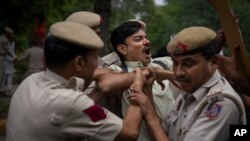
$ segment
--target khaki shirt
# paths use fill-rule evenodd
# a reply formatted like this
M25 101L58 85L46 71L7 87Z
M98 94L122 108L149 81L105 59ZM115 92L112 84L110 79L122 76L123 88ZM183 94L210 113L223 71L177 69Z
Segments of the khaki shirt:
M28 60L28 71L26 72L26 76L31 74L34 73L42 71L44 68L44 49L40 47L36 46L32 47L28 49L20 56L19 60Z
M162 117L168 112L170 112L170 110L172 107L175 101L170 88L169 86L169 82L170 81L166 80L164 81L163 82L165 86L166 87L162 90L161 86L155 81L152 88L153 96L153 98L157 112L160 117ZM139 136L138 141L151 141L149 133L148 134L147 128L145 122L142 122L142 124ZM131 93L130 90L125 90L127 91L124 91L122 99L122 112L123 116L125 115L129 106L129 102L127 98L127 96ZM132 72L136 67L144 67L142 63L140 62L125 62L126 66L127 66L128 72ZM110 68L111 68L117 72L121 72L123 70L119 67L114 65L111 65ZM151 63L147 66L150 67L161 67L156 64Z
M120 59L116 52L111 52L111 53L103 57L102 58L103 62L104 60L104 64L108 66L113 65L120 66L121 64Z
M0 91L2 92L4 91L5 79L5 67L6 55L9 54L10 54L8 49L9 43L9 42L5 35L1 35L0 38Z
M239 105L244 108L243 104L240 98L225 78L220 75L217 70L212 77L204 84L198 89L194 93L190 94L182 90L176 101L176 103L171 113L166 115L163 121L163 125L168 133L171 141L225 141L229 140L230 133L229 129L230 125L235 124L240 124L240 110L232 100L225 97L221 100L208 103L201 109L200 113L193 112L196 111L198 105L204 100L209 100L207 95L218 94L227 94L237 99ZM195 114L199 115L197 118L193 118Z
M1 35L0 38L0 55L6 55L8 51L8 48L9 42L5 35Z
M12 98L7 123L7 141L69 141L77 139L81 139L87 141L112 141L118 134L121 130L122 126L122 120L107 110L95 104L93 100L88 97L82 90L85 81L81 78L73 77L68 81L51 71L47 70L47 71L34 74L25 79L18 88Z

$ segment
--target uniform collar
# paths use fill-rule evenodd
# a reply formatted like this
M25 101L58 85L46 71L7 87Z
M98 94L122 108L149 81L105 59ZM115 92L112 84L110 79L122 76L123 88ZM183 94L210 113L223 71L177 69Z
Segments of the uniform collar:
M212 77L204 84L203 83L202 87L207 88L209 88L216 84L221 78L221 76L219 72L217 71L219 70L216 70Z
M57 81L61 83L63 85L67 85L68 84L68 80L67 80L61 76L48 69L46 69L45 74L47 77L52 78Z
M208 92L209 88L210 88L218 82L221 78L221 76L219 72L217 71L219 70L216 70L212 77L199 88L193 93L192 94L196 100L196 101L200 101Z
M125 61L126 66L130 68L134 68L139 67L139 68L146 67L139 61Z

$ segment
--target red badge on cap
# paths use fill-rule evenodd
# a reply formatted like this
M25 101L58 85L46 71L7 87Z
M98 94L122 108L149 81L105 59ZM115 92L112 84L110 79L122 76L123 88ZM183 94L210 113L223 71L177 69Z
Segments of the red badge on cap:
M101 16L100 17L99 25L101 25L103 22L103 20Z
M83 112L87 114L91 119L93 122L97 122L97 121L105 119L107 116L103 108L96 104L92 106L87 109L83 110Z
M187 45L183 44L185 43L178 42L177 44L178 44L177 48L177 52L180 54L181 54L187 51Z

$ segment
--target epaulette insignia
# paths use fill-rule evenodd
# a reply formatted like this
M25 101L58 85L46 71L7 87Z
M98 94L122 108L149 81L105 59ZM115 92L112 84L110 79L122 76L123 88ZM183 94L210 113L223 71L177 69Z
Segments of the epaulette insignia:
M207 101L209 104L214 102L222 100L224 98L223 94L216 90L212 91L210 91L208 95L206 97Z
M205 115L210 119L213 119L217 117L221 110L223 106L220 105L216 103L213 103L209 104L206 113L205 111Z

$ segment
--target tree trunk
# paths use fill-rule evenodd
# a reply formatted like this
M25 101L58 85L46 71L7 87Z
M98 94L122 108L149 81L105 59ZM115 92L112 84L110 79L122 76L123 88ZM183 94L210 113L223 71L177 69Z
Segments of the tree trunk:
M94 12L99 14L99 16L100 14L103 20L103 22L101 26L101 34L100 34L102 41L103 39L104 44L104 48L101 50L100 55L101 56L103 56L109 53L110 49L109 48L109 27L111 12L111 0L95 0L94 7Z

